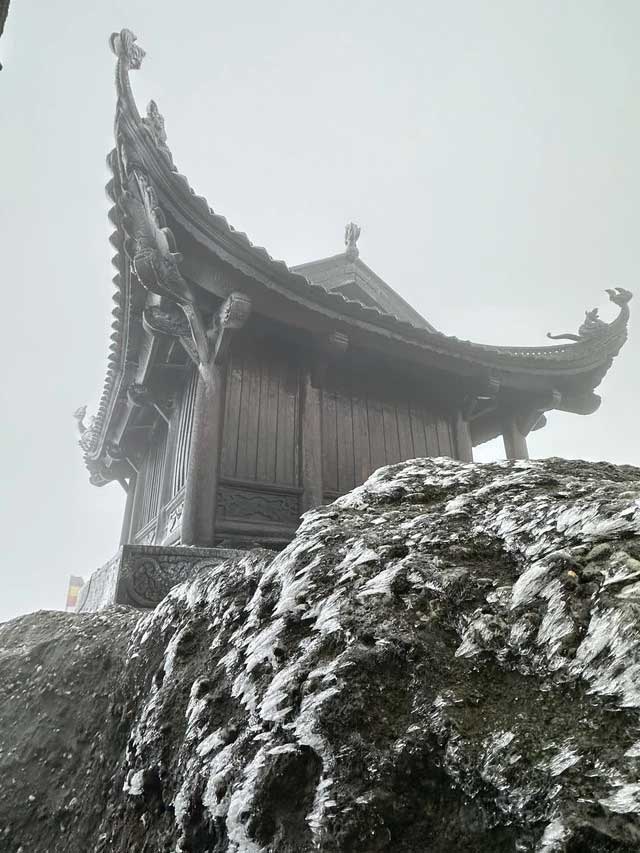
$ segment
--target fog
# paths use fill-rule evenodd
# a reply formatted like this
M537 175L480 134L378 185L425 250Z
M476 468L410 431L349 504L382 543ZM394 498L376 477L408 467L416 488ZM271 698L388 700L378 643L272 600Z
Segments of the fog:
M2 345L2 451L0 620L39 608L63 608L69 573L87 576L116 551L125 496L117 483L98 489L88 484L71 413L82 403L97 404L106 368L112 291L105 156L112 145L115 59L107 46L110 32L129 26L148 55L132 79L139 105L157 100L177 166L215 209L273 255L295 264L340 252L345 222L361 224L360 257L438 328L459 337L500 344L544 344L546 331L576 331L586 309L598 305L607 321L616 314L602 290L613 285L635 290L639 261L640 56L637 50L640 6L637 2L487 2L278 2L124 2L48 4L13 0L0 46L1 174L0 224L4 310ZM637 436L639 339L633 328L630 340L602 385L603 406L590 418L551 412L547 428L530 436L530 453L640 464ZM495 441L475 451L479 460L502 457L502 447Z

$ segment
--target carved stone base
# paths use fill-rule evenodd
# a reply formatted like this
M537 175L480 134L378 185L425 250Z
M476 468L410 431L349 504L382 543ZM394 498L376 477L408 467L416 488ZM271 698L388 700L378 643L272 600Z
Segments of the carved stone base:
M203 548L124 545L115 557L94 573L80 591L76 612L93 612L115 604L147 608L153 608L165 597L172 587L204 568L209 568L229 559L238 558L244 552L222 548Z

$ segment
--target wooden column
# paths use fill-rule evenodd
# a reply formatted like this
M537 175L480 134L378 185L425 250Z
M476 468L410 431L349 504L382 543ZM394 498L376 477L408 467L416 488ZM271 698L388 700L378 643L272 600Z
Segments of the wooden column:
M128 484L126 501L120 539L120 545L129 544L132 532L131 528L133 519L133 512L136 489L136 485L137 477L135 473L132 473L129 479Z
M470 431L469 423L464 419L461 411L457 411L454 421L455 440L457 456L458 460L472 462L473 460L473 446Z
M321 390L312 384L311 371L307 370L303 374L301 432L301 465L303 490L301 504L302 513L323 503L322 459L321 404Z
M503 421L502 432L506 456L508 460L525 459L529 458L526 438L519 428L516 417L511 417Z
M339 331L332 332L315 337L310 348L310 367L305 371L302 404L301 462L303 491L301 504L303 513L313 507L322 505L324 500L322 459L323 455L322 440L321 389L325 387L329 365L338 363L348 350L349 340L345 334Z
M193 305L182 306L190 322L199 371L199 376L196 394L182 518L181 535L182 544L211 547L214 543L216 525L215 521L221 450L223 435L228 355L232 338L236 331L245 325L251 310L251 300L242 293L232 292L224 302L210 330L206 329L199 312Z
M215 531L215 516L219 470L219 463L224 419L226 360L223 364L211 365L211 383L207 383L199 376L194 407L193 422L186 481L184 507L182 517L181 540L183 545L213 546Z

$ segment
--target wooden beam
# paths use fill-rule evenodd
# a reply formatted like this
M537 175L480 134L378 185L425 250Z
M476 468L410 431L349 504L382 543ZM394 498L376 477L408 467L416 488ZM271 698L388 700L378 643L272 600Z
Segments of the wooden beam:
M502 426L502 433L506 456L508 460L525 459L529 459L526 438L519 429L516 416L512 416L504 420Z
M321 399L321 391L312 384L311 370L306 370L303 375L301 431L301 465L303 492L301 502L303 512L322 504L323 500L322 465Z

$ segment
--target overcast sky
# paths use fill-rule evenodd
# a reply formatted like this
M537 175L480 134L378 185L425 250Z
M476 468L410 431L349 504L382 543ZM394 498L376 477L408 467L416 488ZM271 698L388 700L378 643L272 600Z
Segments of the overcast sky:
M503 0L359 2L256 0L223 4L208 0L44 3L40 0L13 0L0 48L1 163L0 216L3 297L1 442L4 484L0 494L0 620L39 608L62 608L70 572L86 577L116 551L124 499L119 484L99 489L89 485L70 414L83 402L95 406L105 375L112 294L105 156L112 145L114 58L108 47L109 34L124 27L132 29L148 54L140 71L131 73L138 104L157 99L177 166L215 210L276 256L294 264L342 251L343 224L352 219L362 226L361 257L438 328L460 337L503 344L544 344L546 330L574 331L594 304L608 321L615 313L602 289L614 285L639 291L640 6L637 0ZM555 455L640 464L638 381L640 337L632 327L631 339L601 387L603 407L590 418L550 413L548 428L530 437L532 457ZM500 457L503 449L495 442L476 453L480 459Z

